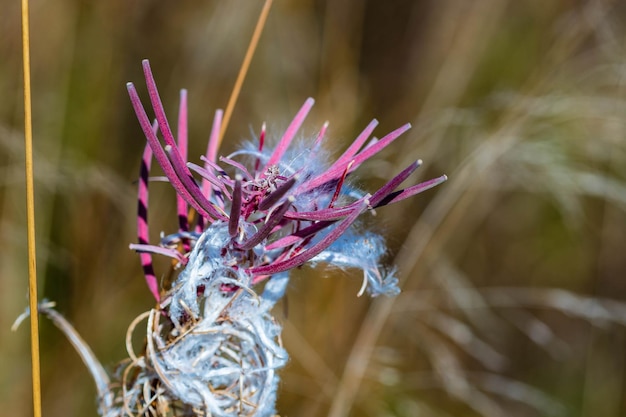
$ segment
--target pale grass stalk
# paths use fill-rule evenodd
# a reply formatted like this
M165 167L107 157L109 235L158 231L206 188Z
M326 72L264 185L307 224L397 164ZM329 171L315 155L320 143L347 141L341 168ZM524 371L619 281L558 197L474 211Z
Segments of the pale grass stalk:
M24 119L25 129L24 133L25 147L26 204L27 214L28 260L28 275L29 303L31 311L37 311L38 296L37 291L36 254L35 227L34 192L32 145L32 116L30 70L30 43L29 20L29 0L22 0L22 30L23 52L24 100ZM41 417L41 391L38 314L32 314L30 320L31 354L33 412L34 417Z
M244 60L241 66L234 86L232 91L224 114L217 144L218 149L228 125L235 105L255 51L267 19L273 0L266 0L258 20L251 40L245 55Z

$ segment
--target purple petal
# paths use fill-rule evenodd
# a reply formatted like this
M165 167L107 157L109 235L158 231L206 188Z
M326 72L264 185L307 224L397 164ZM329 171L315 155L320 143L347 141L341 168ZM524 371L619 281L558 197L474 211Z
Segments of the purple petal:
M285 271L301 265L313 258L327 248L347 230L361 213L367 209L368 205L367 199L363 198L359 207L353 210L352 214L342 221L318 242L306 250L284 261L271 263L267 265L251 268L247 271L254 275L270 275Z
M378 120L373 119L368 125L358 136L350 146L337 160L333 165L334 166L342 165L351 160L354 156L361 148L363 144L369 137L378 124Z
M150 66L148 59L142 61L143 70L151 103L157 120L159 124L159 128L162 134L166 144L175 148L176 144L165 113L160 97Z
M189 169L197 173L207 182L215 187L219 189L219 191L225 194L229 200L233 198L231 196L224 184L212 171L213 170L208 170L188 161L187 165Z
M324 137L329 125L329 121L326 121L322 126L314 143L313 149L314 148L315 149L319 147Z
M234 188L231 208L229 220L229 233L231 237L235 237L237 235L239 220L241 212L242 194L241 183L242 179L241 175L237 175L235 179L235 184Z
M354 209L360 206L361 201L359 200L348 205L341 207L334 207L323 209L306 212L298 212L290 211L285 214L286 218L297 220L316 221L325 221L338 220L349 215Z
M263 199L259 204L258 209L263 211L269 209L285 195L293 186L296 182L299 176L295 175L289 179L279 186L276 190L272 192Z
M180 160L176 157L177 153L175 149L168 145L164 148L169 158L171 165L181 181L185 189L191 196L194 201L201 209L200 213L206 217L211 217L223 220L227 220L226 216L218 211L204 196L201 192L200 188L196 185L194 180L186 165L182 165Z
M223 114L222 110L217 110L214 119L209 141L206 153L206 159L215 162L217 157L217 152L219 143L219 134L221 127L221 123ZM202 180L202 191L205 196L210 199L212 188L206 180ZM209 172L209 168L205 162L205 169Z
M289 197L270 217L264 225L252 236L248 239L238 244L238 248L246 250L251 249L263 241L271 233L274 228L283 218L285 213L294 201L294 197Z
M415 185L388 195L384 198L377 204L372 206L375 208L398 202L417 194L432 188L446 181L448 176L444 175L443 176L426 181L417 185Z
M188 203L201 214L206 217L210 217L206 212L191 195L186 189L183 184L181 178L177 175L151 126L146 113L142 105L135 88L132 83L128 83L127 87L131 100L134 109L141 127L145 135L152 150L154 156L166 175L168 179L179 195L183 196Z
M402 134L412 127L409 123L391 132L377 142L356 155L353 159L344 161L340 164L335 164L323 174L310 180L310 181L304 183L295 191L298 193L306 192L323 185L331 181L339 179L345 170L348 164L354 161L349 171L352 172L366 160L380 151L390 144Z
M412 164L391 180L372 195L371 201L371 205L375 207L381 201L388 195L391 193L404 181L422 164L422 160L417 160Z
M332 224L336 223L336 221L319 221L309 226L299 230L290 235L281 238L267 245L266 245L265 249L269 251L294 245L319 232Z
M180 263L185 264L187 263L187 258L184 257L180 252L176 250L153 245L145 244L130 244L129 247L132 250L142 253L151 253L158 254L170 257L175 259L179 261Z
M148 213L149 192L148 190L149 174L152 158L152 152L148 143L146 143L142 158L138 190L138 204L137 227L138 244L147 244L149 240ZM151 255L148 253L140 253L140 259L144 275L149 289L155 298L157 302L160 302L160 295L157 277L155 274ZM154 125L152 129L156 130L158 126Z
M183 160L187 159L188 138L187 119L187 90L183 89L180 92L180 100L178 124L177 139L177 145ZM188 208L186 201L181 196L177 194L177 209L179 224L179 231L188 231L188 220L187 216Z
M308 113L314 104L314 99L308 98L296 115L288 127L263 170L264 173L270 165L277 165L280 160L288 148L295 135L302 124Z
M248 180L252 179L253 177L245 166L238 162L231 159L227 157L219 157L220 161L232 166L238 169L243 173L244 177Z

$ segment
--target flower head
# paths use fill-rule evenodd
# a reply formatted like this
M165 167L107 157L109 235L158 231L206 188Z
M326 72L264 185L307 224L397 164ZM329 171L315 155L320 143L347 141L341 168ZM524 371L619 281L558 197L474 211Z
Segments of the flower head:
M321 146L327 126L323 125L316 138L304 147L293 145L294 138L314 103L313 99L307 99L276 145L271 149L265 145L266 130L263 126L257 145L249 144L228 157L216 158L222 114L217 110L206 154L199 165L187 161L186 91L182 91L176 139L170 128L148 62L143 64L151 104L157 120L152 125L132 83L127 84L131 101L148 142L144 152L139 191L138 243L130 247L140 252L148 286L160 305L151 315L146 362L156 371L163 394L215 416L244 414L269 415L274 412L274 398L278 378L275 371L286 363L287 355L280 343L280 328L270 314L270 309L286 290L290 270L307 263L323 263L342 268L360 268L365 279L361 293L366 290L373 296L381 294L396 295L399 291L393 269L387 270L379 264L386 247L381 237L372 233L362 233L353 226L361 214L415 195L446 180L445 175L401 190L396 189L422 164L418 159L374 193L361 193L346 181L359 166L386 147L411 127L407 124L378 139L369 139L378 121L372 121L338 159L328 165ZM177 193L179 230L163 238L158 245L149 245L147 215L149 169L153 155ZM154 253L172 256L182 268L171 288L159 288L150 257ZM262 281L268 281L259 296L253 288Z
M366 271L378 267L378 261L384 250L384 244L373 234L361 235L351 227L360 214L388 204L397 202L433 187L446 180L445 175L402 190L395 190L421 164L421 160L416 161L373 194L364 194L346 185L345 179L367 160L383 149L411 127L407 124L378 139L368 140L377 124L377 120L372 121L345 152L333 164L326 164L321 145L327 125L323 126L317 137L308 147L292 150L290 145L314 102L312 98L307 99L273 150L265 146L265 127L261 132L257 148L247 146L230 156L217 158L217 143L222 111L217 111L206 156L202 156L203 166L185 161L186 149L186 117L186 93L182 94L178 143L169 127L148 62L143 62L151 103L156 115L157 124L152 126L131 82L128 87L132 102L148 142L143 163L148 166L151 153L155 156L178 195L180 231L161 240L161 249L147 245L147 226L145 222L147 187L147 169L142 169L142 182L140 188L140 245L131 246L142 252L168 253L185 265L192 249L201 241L209 247L197 249L206 253L203 259L201 279L195 283L198 287L218 277L233 278L233 285L253 285L278 273L287 271L311 261L325 261L345 267L359 267ZM372 295L395 293L397 289L382 290L382 274L372 273L368 281ZM187 217L187 204L195 209L199 216L199 224L190 229ZM179 281L189 282L191 274L183 270ZM155 283L149 281L149 286L159 301ZM165 146L157 139L157 132L161 132ZM184 242L182 253L173 248ZM192 171L201 177L201 181L195 181ZM200 239L202 234L209 234L210 238Z

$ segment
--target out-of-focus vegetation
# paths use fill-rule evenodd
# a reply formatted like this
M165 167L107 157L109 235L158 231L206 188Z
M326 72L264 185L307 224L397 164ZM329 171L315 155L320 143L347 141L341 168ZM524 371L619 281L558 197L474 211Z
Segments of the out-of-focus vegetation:
M404 292L395 299L356 298L361 279L355 274L305 268L293 277L287 303L276 313L285 325L284 342L293 358L283 374L278 410L285 416L524 416L620 416L625 408L626 298L626 98L625 3L618 1L462 0L340 1L276 0L221 151L229 152L267 120L271 134L278 135L307 96L318 100L305 130L314 134L324 120L330 119L328 147L338 153L374 116L380 120L379 136L409 120L415 127L386 153L360 171L363 189L373 189L415 158L425 160L421 178L447 173L451 180L419 197L379 210L376 220L364 220L388 238L391 262L400 266ZM33 1L31 18L38 253L40 295L54 301L109 369L126 356L123 337L133 317L153 306L136 255L127 249L135 237L135 182L144 139L129 103L124 84L132 80L142 89L141 58L150 58L167 110L176 115L178 88L190 89L190 160L199 159L207 140L214 110L224 107L262 4L246 0L190 2L64 0L55 2ZM23 168L20 16L18 2L6 2L0 15L0 237L0 402L3 415L30 416L30 366L27 325L12 334L9 326L26 305L27 274ZM77 355L56 329L42 318L43 407L46 417L96 415L95 389ZM152 232L175 230L174 194L168 185L152 186L150 212Z

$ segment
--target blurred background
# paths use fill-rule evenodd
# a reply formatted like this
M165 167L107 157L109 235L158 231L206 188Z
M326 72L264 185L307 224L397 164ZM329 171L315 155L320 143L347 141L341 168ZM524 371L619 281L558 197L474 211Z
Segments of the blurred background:
M359 170L359 186L371 191L416 158L425 160L414 182L447 173L450 181L416 198L379 210L376 219L366 218L364 224L385 236L389 246L388 262L399 267L403 291L396 299L357 298L361 280L359 272L304 268L294 274L286 303L276 310L291 361L282 372L278 409L283 416L623 416L626 412L626 255L626 49L626 3L617 0L398 0L391 2L351 0L276 0L221 149L228 154L267 122L270 136L278 137L307 96L318 100L303 129L303 139L329 120L328 148L338 155L372 118L379 119L378 137L409 121L414 127L386 152ZM130 321L154 305L142 275L138 256L127 248L135 240L136 182L144 139L130 105L124 83L133 80L146 98L140 59L149 58L169 116L176 117L179 88L189 88L191 162L204 152L214 111L225 106L263 2L239 0L201 2L33 0L31 16L39 296L55 301L109 370L127 356L123 341ZM2 415L31 416L29 326L10 332L11 323L27 306L27 290L20 19L19 3L5 1L0 18L0 399ZM43 407L45 417L96 415L96 389L75 351L55 327L41 318ZM150 219L153 240L176 229L174 193L166 183L151 186Z

